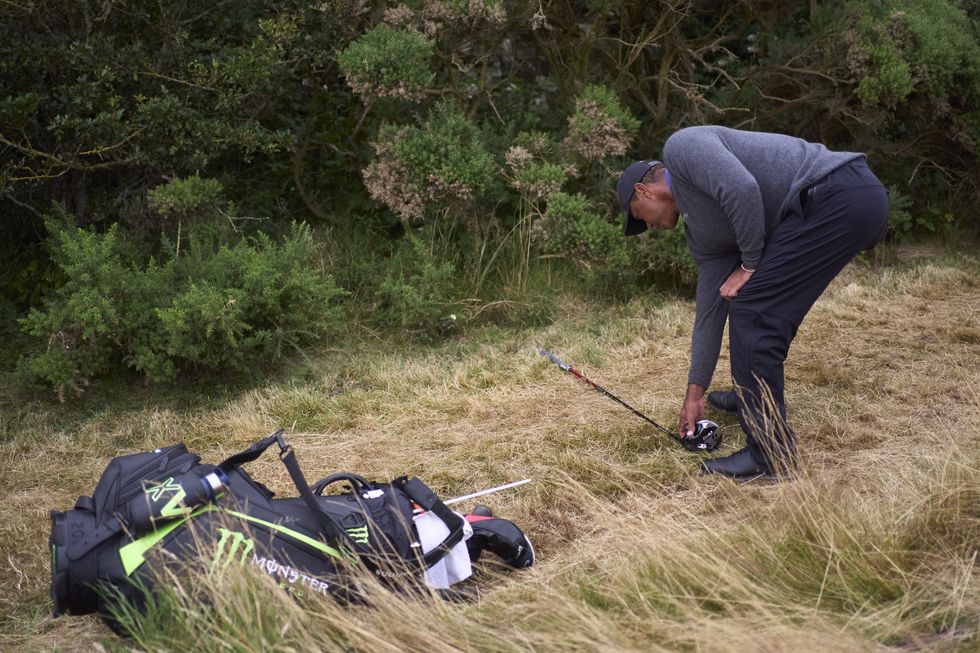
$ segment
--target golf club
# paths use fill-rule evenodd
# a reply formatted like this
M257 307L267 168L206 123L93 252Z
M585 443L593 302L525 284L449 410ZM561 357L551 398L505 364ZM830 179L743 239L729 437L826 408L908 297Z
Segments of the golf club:
M713 451L719 447L723 436L716 423L706 419L698 421L694 435L684 437L673 433L590 379L581 372L563 361L546 349L539 348L539 353L557 365L561 370L570 374L626 408L636 415L652 425L691 452L706 451Z

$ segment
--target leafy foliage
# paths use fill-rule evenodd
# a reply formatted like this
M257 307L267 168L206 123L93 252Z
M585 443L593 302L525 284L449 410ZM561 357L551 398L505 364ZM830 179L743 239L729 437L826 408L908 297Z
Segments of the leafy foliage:
M416 32L394 29L386 25L380 25L365 33L362 37L337 54L337 61L353 90L366 99L385 97L413 100L422 98L425 90L433 84L434 75L427 64L433 53L433 44Z
M164 216L173 216L186 217L198 212L206 211L220 202L222 195L222 185L215 179L202 179L197 174L184 179L175 179L167 183L149 190L148 197L150 206Z
M924 212L914 207L911 198L902 193L897 187L893 186L889 188L889 212L887 236L894 241L901 243L914 242L920 234L925 233L935 234L949 231L953 221L952 215L948 213L941 214Z
M568 134L564 143L566 149L577 154L588 161L598 160L610 155L617 156L625 154L633 134L640 127L640 121L635 118L621 104L617 96L603 86L589 85L576 100L574 113L569 121Z
M515 161L515 173L512 185L529 197L540 200L546 198L559 190L565 182L568 176L563 166L556 163L529 161L523 165ZM521 156L520 150L513 150L508 151L514 159Z
M49 230L56 234L51 246L55 247L54 257L59 260L68 282L57 291L58 299L48 305L46 310L32 310L23 323L25 332L44 340L44 349L31 356L29 368L33 374L57 387L71 386L79 390L91 378L106 371L111 363L122 318L118 308L124 304L131 304L129 270L122 257L115 225L103 236L79 230L62 230L52 223Z
M893 107L907 100L911 93L918 91L942 98L952 94L980 96L980 45L977 41L976 25L961 8L950 2L924 2L920 0L894 0L878 5L867 5L866 13L858 28L862 37L852 48L863 73L858 86L858 94L867 104Z
M421 239L412 238L399 260L399 264L389 272L379 286L374 321L386 328L400 328L427 337L455 328L460 319L461 305L459 301L455 265L451 262L437 259Z
M893 43L877 43L870 47L867 56L870 66L874 68L874 72L866 75L859 82L857 92L863 102L871 106L879 105L891 107L904 100L911 92L914 85L911 72L908 65L903 59Z
M866 152L876 173L893 189L892 239L905 241L977 226L975 204L980 195L980 39L976 4L955 0L834 0L826 3L522 2L511 0L415 0L403 3L244 0L232 6L200 0L146 6L135 1L0 2L0 291L15 313L67 311L35 331L89 351L52 354L42 377L62 386L107 373L120 363L152 371L153 379L174 378L186 369L244 368L232 349L265 350L244 325L255 318L232 296L245 277L210 282L219 273L202 262L245 269L244 247L263 255L261 229L278 242L296 216L349 250L324 259L323 272L334 274L363 306L382 306L383 323L422 334L462 297L488 305L518 304L549 292L552 269L575 291L594 292L597 278L642 288L652 283L688 284L694 271L679 231L623 243L611 191L617 172L632 159L655 157L667 135L681 126L710 123L795 134L835 149ZM87 234L113 242L78 242L88 266L69 264L57 232L44 229L52 202L67 215L67 229L94 227ZM86 296L74 273L97 279L90 305L69 307L67 296ZM423 258L410 239L419 224L434 226ZM156 352L164 341L174 351L172 370ZM141 279L133 288L108 282L113 274Z
M382 129L374 145L378 158L364 171L365 183L373 196L405 219L418 218L441 209L458 213L475 209L475 202L495 181L495 165L483 142L481 131L447 103L435 106L421 126L387 127Z
M522 132L515 138L514 143L506 152L504 158L511 175L510 186L518 191L522 198L529 202L537 202L545 199L553 193L558 191L567 180L573 169L558 162L558 146L547 134L540 132Z
M632 268L636 273L652 277L661 286L690 287L695 285L697 278L697 271L695 263L687 246L682 216L674 230L658 231L654 234L634 239L635 246L631 253L633 263Z
M730 68L734 75L747 75L747 81L737 93L719 95L730 102L741 102L756 113L754 128L800 134L838 149L867 152L873 169L885 183L914 200L914 211L925 220L907 236L930 234L929 225L939 230L955 226L944 218L935 221L929 215L959 214L961 224L977 224L972 205L980 194L980 123L976 123L980 101L980 41L975 8L956 0L840 0L797 13L797 17L753 34L743 68ZM773 97L780 97L779 107L771 104Z
M343 294L314 267L315 245L308 227L296 225L281 245L263 235L213 250L191 245L182 257L140 265L131 261L114 225L103 235L52 221L48 223L53 236L53 256L68 280L40 309L34 309L23 321L23 330L38 339L38 348L27 357L27 368L35 377L59 389L72 388L80 392L92 379L121 365L133 368L153 381L169 381L181 373L241 372L282 355L284 348L292 348L339 328L340 313L335 301Z
M542 219L536 225L535 235L545 253L565 257L588 269L617 268L625 267L628 261L627 244L620 229L593 211L588 199L584 195L558 192L549 196L547 208Z

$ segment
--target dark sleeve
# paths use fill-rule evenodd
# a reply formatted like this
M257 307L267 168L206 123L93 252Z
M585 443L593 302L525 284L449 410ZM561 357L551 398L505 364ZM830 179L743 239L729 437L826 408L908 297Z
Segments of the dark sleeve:
M663 155L671 174L678 175L687 183L694 186L715 199L733 226L742 262L747 268L754 269L760 261L765 242L765 214L761 191L755 178L733 154L719 135L712 130L694 127L681 130L672 135L665 144Z
M698 261L698 280L696 294L696 313L691 345L691 361L688 383L708 388L718 360L722 338L728 314L729 302L721 297L719 291L721 286L734 269L740 264L738 254L733 254L705 259Z

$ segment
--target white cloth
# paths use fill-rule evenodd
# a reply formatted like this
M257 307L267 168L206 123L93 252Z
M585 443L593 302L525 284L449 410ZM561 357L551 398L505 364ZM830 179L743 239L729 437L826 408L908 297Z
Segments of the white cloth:
M445 589L469 577L472 573L472 567L468 551L465 542L472 536L473 532L471 525L464 520L464 538L453 547L447 555L425 572L424 578L427 585L435 589ZM449 529L441 519L431 512L427 512L413 517L423 554L428 553L440 544L449 534Z

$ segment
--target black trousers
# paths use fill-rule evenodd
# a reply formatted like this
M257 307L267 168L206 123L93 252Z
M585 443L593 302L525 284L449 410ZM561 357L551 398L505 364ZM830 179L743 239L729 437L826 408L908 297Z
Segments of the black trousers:
M841 167L801 193L767 241L762 258L755 272L731 303L729 309L730 355L733 381L740 390L739 420L747 435L747 445L757 463L770 468L789 461L796 449L796 436L787 423L784 396L784 362L799 327L810 308L836 275L861 251L874 247L884 236L888 211L887 192L862 159Z

